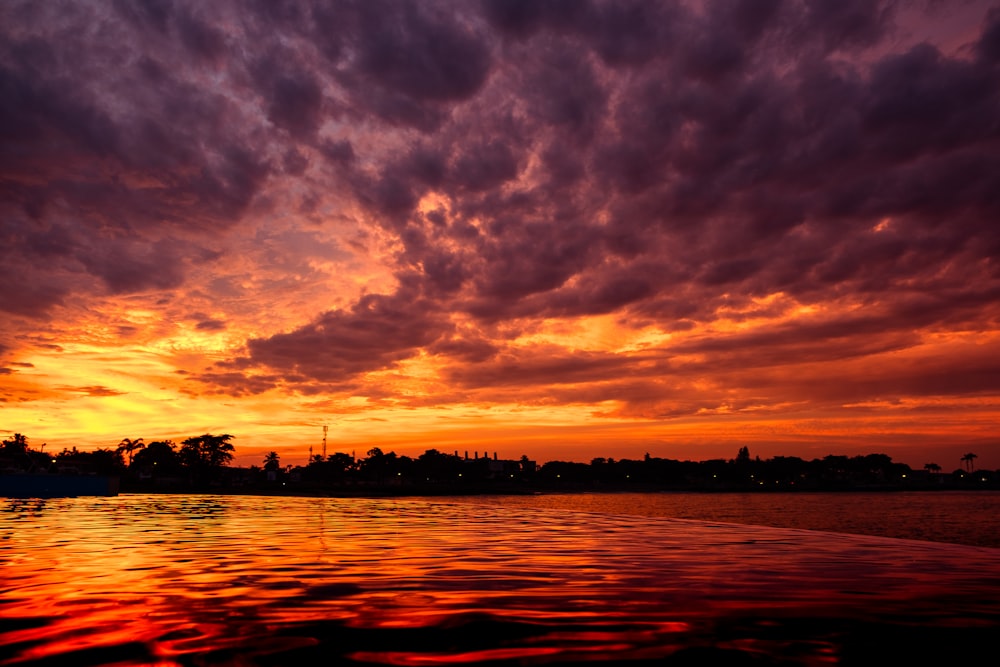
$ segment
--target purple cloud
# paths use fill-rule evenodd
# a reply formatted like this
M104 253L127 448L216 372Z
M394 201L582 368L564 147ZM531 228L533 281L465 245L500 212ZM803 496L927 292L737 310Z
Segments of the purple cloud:
M734 369L791 355L819 361L876 355L915 345L914 330L956 332L994 325L1000 250L1000 67L1000 9L985 10L978 34L962 48L908 40L899 25L920 7L858 1L707 2L697 8L649 2L380 2L211 4L180 1L159 3L7 3L0 10L0 262L13 269L0 311L41 320L71 300L192 288L203 270L241 263L273 276L308 274L308 261L340 261L378 245L379 287L334 295L278 332L256 332L233 358L200 377L225 391L250 394L280 385L313 392L315 383L344 386L423 354L442 363L442 377L466 386L471 375L505 382L543 383L546 373L586 385L589 371L633 372L629 355L538 352L537 363L512 353L502 331L525 331L551 320L613 314L625 330L708 331L718 322L773 317L768 329L747 334L696 334L656 357L663 363L679 355L714 355ZM276 252L281 227L311 225L339 242L337 257L290 247ZM821 322L753 308L778 293L803 305L837 304L839 314ZM202 331L230 330L231 319L212 313L195 321ZM644 376L641 391L665 388Z

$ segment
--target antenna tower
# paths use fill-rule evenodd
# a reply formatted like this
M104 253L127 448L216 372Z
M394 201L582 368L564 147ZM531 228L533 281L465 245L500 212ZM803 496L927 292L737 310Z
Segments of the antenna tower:
M323 440L322 444L323 446L322 450L324 462L326 459L326 448L327 438L328 426L323 424Z

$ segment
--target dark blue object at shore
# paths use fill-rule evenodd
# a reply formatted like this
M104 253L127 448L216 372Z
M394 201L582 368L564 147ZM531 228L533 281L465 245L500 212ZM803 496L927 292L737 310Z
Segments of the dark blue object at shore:
M17 498L46 498L88 496L117 496L119 491L119 478L114 476L42 474L9 474L0 476L0 497Z

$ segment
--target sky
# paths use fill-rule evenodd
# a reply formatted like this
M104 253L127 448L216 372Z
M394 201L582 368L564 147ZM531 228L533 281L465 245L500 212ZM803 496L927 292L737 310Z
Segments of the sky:
M113 447L123 438L179 439L204 433L231 433L240 465L260 464L267 450L294 464L326 449L364 454L373 447L415 457L427 449L543 461L653 456L686 460L733 457L745 444L756 457L883 453L917 468L931 461L951 472L971 450L981 468L1000 469L1000 6L989 2L830 0L384 2L4 1L0 19L0 437L20 432L45 449Z

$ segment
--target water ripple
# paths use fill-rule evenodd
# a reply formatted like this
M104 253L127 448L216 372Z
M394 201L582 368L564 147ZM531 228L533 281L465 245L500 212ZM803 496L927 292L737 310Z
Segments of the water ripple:
M887 637L897 659L919 645L949 642L951 655L987 646L1000 628L1000 549L661 518L603 515L440 501L131 495L9 503L0 521L0 664L296 664L314 662L399 665L621 661L766 661L770 664L860 664L885 652Z

